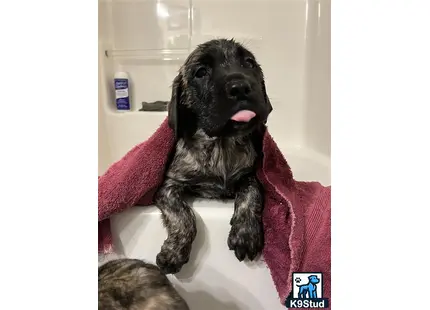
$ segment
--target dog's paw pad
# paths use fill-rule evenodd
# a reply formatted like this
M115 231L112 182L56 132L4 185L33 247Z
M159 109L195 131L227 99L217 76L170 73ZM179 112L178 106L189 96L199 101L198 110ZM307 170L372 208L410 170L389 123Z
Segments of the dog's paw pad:
M230 250L234 251L235 255L239 261L243 261L247 256L250 261L252 261L262 252L264 244L264 240L262 230L258 229L251 229L243 225L233 225L230 232L227 242Z
M164 274L173 274L178 273L185 264L189 261L189 255L188 251L182 251L178 249L167 248L162 249L156 258L156 264Z

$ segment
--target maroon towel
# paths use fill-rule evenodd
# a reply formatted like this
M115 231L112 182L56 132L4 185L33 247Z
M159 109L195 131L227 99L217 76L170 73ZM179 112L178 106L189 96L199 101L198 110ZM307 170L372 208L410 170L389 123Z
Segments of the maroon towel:
M294 180L290 167L267 130L264 136L263 149L264 155L262 165L258 170L257 175L265 190L265 203L263 215L265 242L263 257L269 268L280 298L283 304L292 289L292 272L322 272L324 283L323 292L324 298L328 298L331 308L331 187L325 187L316 182L300 182ZM112 165L103 176L99 177L99 252L107 253L113 251L109 217L114 214L136 205L146 206L153 204L153 197L157 188L161 185L169 155L174 146L174 133L169 127L166 119L152 136L146 141L136 146L131 150L120 160Z

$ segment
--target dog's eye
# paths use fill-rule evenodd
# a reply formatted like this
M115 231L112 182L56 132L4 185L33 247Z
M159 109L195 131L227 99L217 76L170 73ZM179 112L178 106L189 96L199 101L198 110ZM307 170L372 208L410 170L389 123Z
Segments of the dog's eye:
M245 61L245 62L244 66L248 68L252 68L256 67L256 63L254 59L250 58L246 58Z
M203 68L198 69L195 74L195 77L200 78L201 78L207 75L207 69L202 67Z

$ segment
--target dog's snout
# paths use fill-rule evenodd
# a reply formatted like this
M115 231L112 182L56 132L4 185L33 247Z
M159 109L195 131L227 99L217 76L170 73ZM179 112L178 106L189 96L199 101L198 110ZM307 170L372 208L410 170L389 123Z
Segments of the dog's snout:
M235 99L239 99L242 97L246 97L251 91L251 86L249 82L245 80L241 79L243 80L236 80L232 81L227 84L227 93L230 98Z

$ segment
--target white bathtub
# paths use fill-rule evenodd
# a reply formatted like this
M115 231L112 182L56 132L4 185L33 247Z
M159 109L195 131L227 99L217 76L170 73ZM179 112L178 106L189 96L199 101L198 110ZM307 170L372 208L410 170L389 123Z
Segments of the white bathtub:
M166 112L138 112L140 101L169 100L170 86L177 70L190 50L197 44L215 37L234 37L243 42L255 53L264 70L267 90L274 109L268 121L269 130L291 166L296 179L318 181L325 185L330 185L330 0L170 0L166 1L148 0L99 0L99 176L111 164L122 157L130 148L148 138L166 117ZM233 204L214 201L200 200L192 204L198 220L198 232L190 261L179 274L170 277L192 309L227 309L268 310L285 309L279 300L268 269L263 262L251 264L239 263L227 246L227 238L230 228L229 222L233 211ZM167 234L161 223L159 211L154 207L136 207L113 217L112 226L116 246L124 256L140 258L153 263ZM115 110L112 86L113 73L117 70L128 71L132 82L133 111L120 113ZM248 13L242 14L244 6Z

